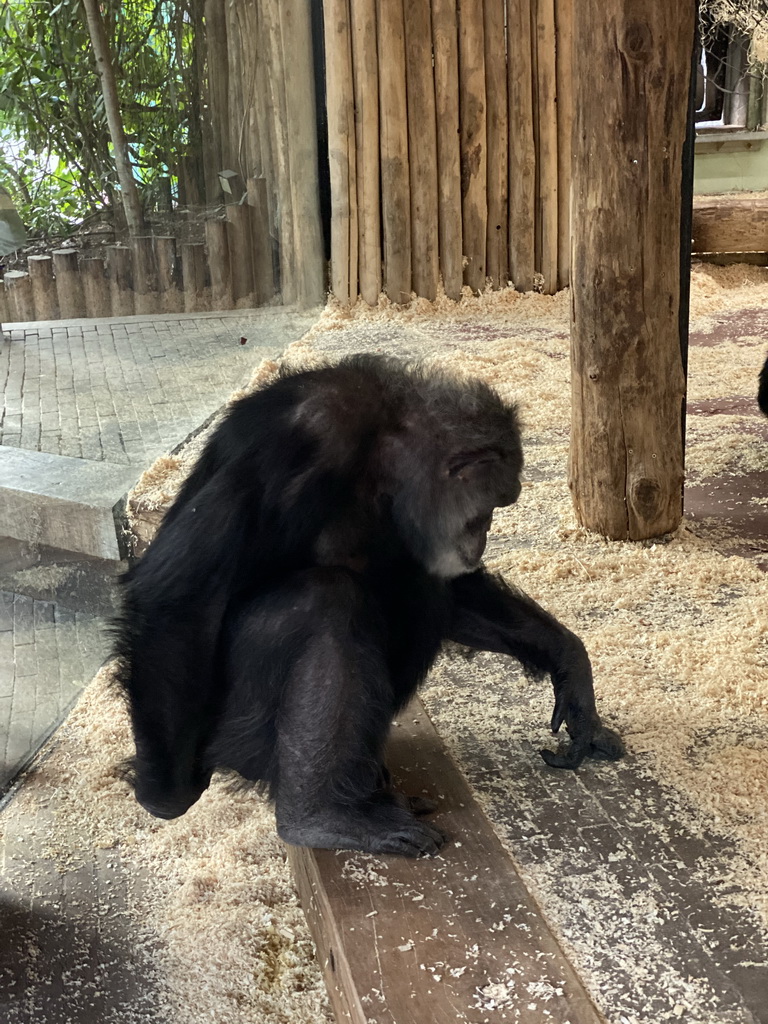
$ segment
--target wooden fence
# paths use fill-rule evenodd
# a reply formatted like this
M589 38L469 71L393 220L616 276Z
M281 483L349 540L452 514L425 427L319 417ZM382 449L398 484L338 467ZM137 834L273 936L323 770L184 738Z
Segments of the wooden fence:
M341 302L355 301L359 292L368 303L375 303L382 288L393 302L408 301L412 292L433 299L441 277L447 295L457 299L464 284L481 291L489 280L497 289L511 281L521 291L537 286L549 294L566 285L569 277L570 158L572 117L571 72L572 0L365 0L324 0L329 148L333 213L331 225L332 291Z
M131 239L128 243L105 246L99 256L73 249L58 249L50 255L28 256L27 269L6 271L0 286L0 322L11 322L248 308L272 302L276 294L272 244L269 232L263 180L252 179L248 184L248 202L226 206L224 216L205 220L205 241L181 241L172 236L144 236Z

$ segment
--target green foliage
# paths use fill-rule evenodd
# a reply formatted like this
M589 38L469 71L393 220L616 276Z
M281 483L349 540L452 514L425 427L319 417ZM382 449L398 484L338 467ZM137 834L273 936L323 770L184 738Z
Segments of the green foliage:
M0 145L0 180L14 196L23 220L36 232L52 231L113 203L118 190L103 100L81 0L0 0ZM190 146L190 134L199 130L196 111L200 85L193 78L194 32L190 11L200 0L102 0L101 8L118 83L120 105L137 180L145 191L160 177L173 174L180 154Z

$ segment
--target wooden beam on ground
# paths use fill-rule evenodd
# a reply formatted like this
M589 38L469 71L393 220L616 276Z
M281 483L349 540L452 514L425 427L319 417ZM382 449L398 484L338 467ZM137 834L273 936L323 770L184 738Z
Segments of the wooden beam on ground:
M694 198L692 241L692 252L697 253L756 252L768 252L768 200L725 197L700 196Z
M519 1024L598 1024L602 1021L467 784L417 699L399 718L389 744L388 765L403 789L411 795L429 794L440 801L434 823L448 832L452 840L439 857L414 860L289 847L289 857L337 1020L346 1024L479 1024L486 1019L515 1021ZM543 770L533 763L530 771Z
M681 346L681 227L683 215L683 157L688 121L691 58L695 26L695 5L671 5L665 0L651 0L639 7L620 0L584 0L574 20L574 53L590 56L574 64L573 192L571 282L571 350L572 408L569 482L579 523L612 539L646 539L675 530L682 517L685 375ZM685 180L686 202L690 201L691 181ZM609 69L623 68L620 79Z

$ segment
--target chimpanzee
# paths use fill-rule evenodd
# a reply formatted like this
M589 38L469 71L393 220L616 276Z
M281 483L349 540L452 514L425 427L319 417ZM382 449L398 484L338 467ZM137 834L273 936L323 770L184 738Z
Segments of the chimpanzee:
M131 775L137 799L151 814L168 819L182 814L200 797L215 769L232 770L259 784L275 802L278 832L290 844L412 855L436 852L445 837L416 813L425 807L394 792L381 757L390 722L418 688L445 640L513 656L532 672L551 675L555 696L552 731L566 723L571 745L541 754L550 766L576 768L585 757L616 759L624 753L622 742L597 716L589 658L581 641L528 597L486 572L481 562L494 509L517 500L523 461L517 412L481 381L465 382L387 357L357 354L319 369L283 372L273 383L235 403L207 444L146 554L124 577L123 606L116 646L120 678L129 698L136 749Z

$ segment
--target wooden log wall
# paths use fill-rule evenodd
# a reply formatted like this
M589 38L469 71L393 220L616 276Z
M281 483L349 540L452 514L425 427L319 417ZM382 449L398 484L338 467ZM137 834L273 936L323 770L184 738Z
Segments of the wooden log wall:
M574 0L365 0L328 0L324 3L329 145L332 187L331 289L339 302L376 301L380 287L393 302L406 302L413 293L433 300L440 281L448 296L458 298L464 285L476 292L513 285L520 290L557 291L569 282L570 244L571 58Z
M182 241L172 236L136 236L127 244L107 245L102 255L70 249L55 250L51 255L28 256L26 268L13 268L0 277L0 323L43 321L63 319L117 317L250 308L275 301L272 246L269 242L267 202L262 181L252 180L244 203L230 206L205 221L205 243Z

